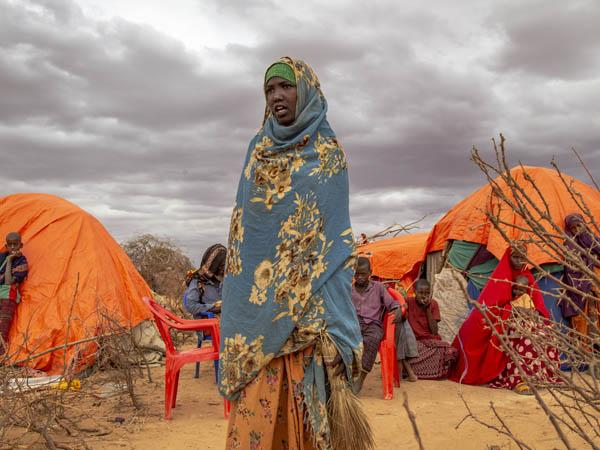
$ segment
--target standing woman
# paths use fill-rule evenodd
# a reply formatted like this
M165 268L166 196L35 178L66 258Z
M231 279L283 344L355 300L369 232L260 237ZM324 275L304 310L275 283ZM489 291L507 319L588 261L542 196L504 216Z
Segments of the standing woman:
M238 190L230 228L221 327L220 391L233 401L226 448L290 449L367 448L372 446L371 431L350 388L353 377L359 373L362 349L360 329L351 301L351 285L354 268L354 243L349 217L349 195L345 155L326 119L327 105L316 75L305 62L286 57L268 67L263 83L267 103L263 126L250 143Z
M571 326L586 336L590 331L595 332L600 326L600 304L594 300L592 279L574 266L570 264L565 264L564 282L574 289L567 289L566 295L568 299L562 300L560 304L563 317L569 319ZM600 260L600 239L589 230L581 214L574 213L565 217L565 232L568 238L565 242L565 246L570 252L572 257L580 258L580 263L592 271ZM585 315L597 326L590 330Z
M453 381L466 384L479 385L487 384L495 380L505 369L510 360L509 356L503 351L501 341L493 332L490 326L490 322L499 334L504 334L504 327L512 312L513 288L518 277L524 277L527 281L529 294L532 300L533 308L546 320L549 316L540 291L534 278L527 266L527 247L521 242L517 242L507 249L483 289L478 300L480 308L474 308L459 330L452 345L458 350L458 360L449 377ZM482 314L484 310L487 318Z

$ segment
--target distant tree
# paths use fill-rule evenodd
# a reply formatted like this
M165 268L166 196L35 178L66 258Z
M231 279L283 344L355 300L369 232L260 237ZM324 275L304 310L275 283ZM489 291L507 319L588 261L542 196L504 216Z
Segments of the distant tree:
M137 269L153 291L161 295L173 298L180 298L184 290L184 284L187 271L194 269L192 262L170 239L160 239L150 234L143 234L122 243L122 246L134 264Z

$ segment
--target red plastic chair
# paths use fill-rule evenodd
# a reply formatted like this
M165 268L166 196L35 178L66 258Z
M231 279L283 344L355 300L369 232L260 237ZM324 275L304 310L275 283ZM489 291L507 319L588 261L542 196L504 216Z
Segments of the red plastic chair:
M185 364L203 361L218 361L220 337L219 324L217 319L209 319L189 320L180 318L160 305L150 298L144 296L143 300L153 315L157 327L166 347L165 384L165 420L171 420L171 410L176 407L176 401L180 370ZM183 331L201 331L212 336L211 347L196 348L184 351L178 351L174 346L169 330L171 328ZM229 403L225 398L224 403L224 411L225 417L229 417Z
M396 357L395 326L393 321L394 317L391 313L386 313L383 320L384 330L384 337L381 342L379 347L379 351L382 379L383 396L384 400L389 400L393 399L393 391L394 387L400 387L400 379ZM394 300L401 304L401 308L403 308L403 316L406 316L405 300L401 294L392 288L388 288L388 292Z

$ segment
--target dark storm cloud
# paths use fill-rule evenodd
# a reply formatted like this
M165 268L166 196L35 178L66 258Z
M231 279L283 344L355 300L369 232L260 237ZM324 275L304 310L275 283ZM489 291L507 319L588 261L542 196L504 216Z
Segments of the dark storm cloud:
M260 84L265 68L281 55L301 57L314 66L329 102L329 119L349 155L351 187L351 212L356 231L374 232L392 223L408 223L425 216L420 226L426 229L454 203L483 184L485 179L468 159L473 144L492 157L490 139L501 131L507 135L511 161L545 166L554 155L568 172L588 181L569 152L572 145L581 152L593 173L600 169L600 135L596 117L600 94L597 22L600 18L597 3L587 0L564 3L478 2L465 9L439 1L427 7L403 5L390 1L321 3L316 14L310 7L257 0L197 2L190 15L204 15L253 37L246 41L223 36L223 47L193 49L147 24L135 23L123 18L99 19L84 13L76 1L0 1L0 174L4 180L1 194L22 191L50 192L66 197L98 216L119 241L144 232L175 238L194 258L210 243L226 239L230 210L248 141L259 126L265 102Z
M182 44L160 34L149 27L116 20L105 23L94 23L78 15L82 22L73 26L73 16L63 21L64 15L50 14L51 8L35 14L21 9L15 4L12 11L0 20L1 39L3 43L2 68L3 94L7 102L2 109L3 118L10 120L47 116L66 127L84 117L110 117L133 125L163 129L202 123L207 125L228 116L232 126L239 126L243 116L230 117L231 108L238 102L246 103L251 98L249 86L242 78L224 80L218 74L203 72L199 59L186 51ZM42 103L21 101L23 94L30 99L41 99ZM66 33L62 32L69 27L73 27Z
M521 2L515 6L498 10L498 14L493 15L493 22L501 26L506 42L505 46L499 54L496 61L496 67L503 71L521 71L542 77L575 80L597 78L600 67L600 54L597 49L600 44L600 34L597 27L600 22L600 3L587 0L577 0L570 2L548 2L538 1Z
M256 103L257 90L249 87L245 77L229 79L204 68L201 59L184 48L182 44L146 26L117 19L105 22L96 22L85 16L74 2L9 2L1 4L0 27L0 138L3 184L2 195L20 191L52 192L66 197L98 216L119 240L137 232L164 234L177 231L177 237L186 248L198 234L203 239L223 238L239 172L247 143L256 126L238 105ZM173 220L186 226L173 226Z

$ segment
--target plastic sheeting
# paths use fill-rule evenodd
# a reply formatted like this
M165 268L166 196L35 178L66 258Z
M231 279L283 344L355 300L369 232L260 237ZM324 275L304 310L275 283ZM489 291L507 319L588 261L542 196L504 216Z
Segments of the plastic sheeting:
M9 337L9 352L15 361L39 354L54 347L94 336L106 331L105 326L109 321L129 330L151 316L142 301L142 296L151 296L151 291L126 254L98 220L74 204L55 196L43 194L17 194L0 198L0 238L12 231L20 231L24 244L23 253L27 256L29 264L29 277L22 286L22 297ZM74 364L74 370L92 362L96 346L92 342L48 353L27 363L31 367L53 374L62 372L64 366Z
M422 260L424 247L427 240L428 232L422 232L403 235L396 237L377 241L367 244L358 247L359 255L364 255L370 257L373 274L384 279L389 279L400 280L404 288L408 288L418 275L420 264Z
M498 206L497 198L492 195L492 188L490 184L486 185L461 201L450 210L436 223L429 236L425 252L428 253L443 250L448 240L461 240L486 245L487 249L497 258L501 257L507 247L507 243L499 231L493 227L486 214L490 211L495 211ZM549 206L550 214L555 223L564 227L564 219L567 214L581 211L555 170L538 167L525 166L513 168L510 173L522 187L529 198L543 210L544 206L536 189L541 192ZM596 221L600 221L600 192L591 186L567 175L563 175L567 183L571 183L573 188L582 195ZM523 227L523 219L510 208L503 205L500 215L502 222ZM529 257L538 264L555 262L556 258L549 255L534 246L530 246ZM511 240L528 238L519 229L511 226L501 226ZM510 192L504 181L496 179L501 189L510 197ZM548 223L540 219L539 224L550 230ZM525 179L526 174L533 179L535 186Z

